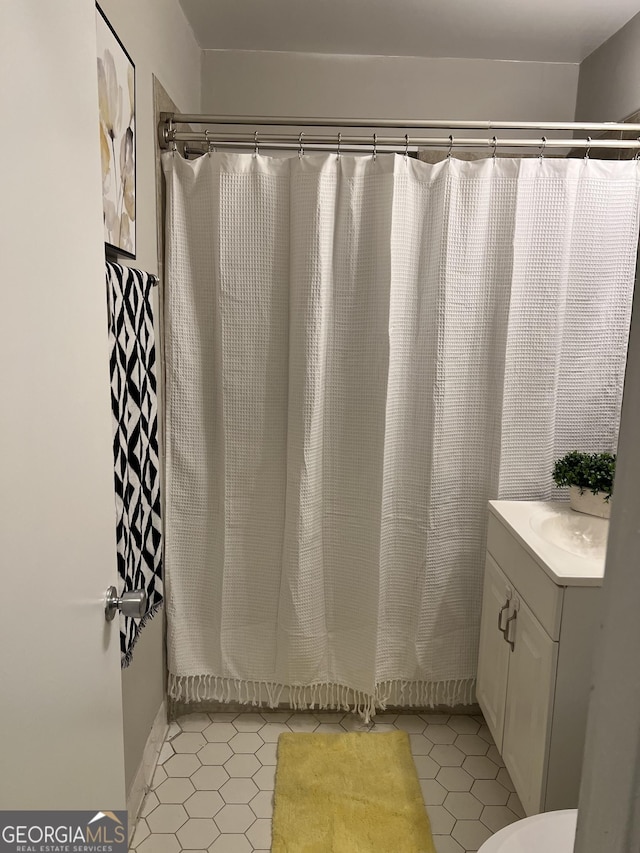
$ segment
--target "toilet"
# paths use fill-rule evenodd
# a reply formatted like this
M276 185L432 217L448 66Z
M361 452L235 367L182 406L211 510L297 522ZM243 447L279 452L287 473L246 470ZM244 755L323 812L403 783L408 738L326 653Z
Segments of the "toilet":
M570 809L539 814L518 821L502 829L483 844L477 853L550 853L573 853L576 831L578 809Z

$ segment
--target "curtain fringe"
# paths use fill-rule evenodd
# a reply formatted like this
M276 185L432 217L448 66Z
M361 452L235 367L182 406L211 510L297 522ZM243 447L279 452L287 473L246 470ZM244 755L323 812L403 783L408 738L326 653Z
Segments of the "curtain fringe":
M308 685L286 685L274 682L252 681L209 675L180 676L169 672L168 691L170 698L177 702L192 703L211 701L222 703L236 702L254 706L277 708L283 701L295 711L308 710L339 710L356 713L367 722L379 711L384 711L389 706L430 708L441 705L452 707L458 705L469 705L475 702L475 678L457 679L436 682L399 680L381 681L376 686L375 693L371 694L336 683L319 683Z

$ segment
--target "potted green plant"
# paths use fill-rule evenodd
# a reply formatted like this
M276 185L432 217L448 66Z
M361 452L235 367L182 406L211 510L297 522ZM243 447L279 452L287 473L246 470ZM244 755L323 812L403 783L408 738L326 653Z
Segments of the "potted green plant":
M553 472L553 479L558 487L569 487L570 507L577 511L609 519L615 472L616 456L610 453L585 453L573 451L556 461Z

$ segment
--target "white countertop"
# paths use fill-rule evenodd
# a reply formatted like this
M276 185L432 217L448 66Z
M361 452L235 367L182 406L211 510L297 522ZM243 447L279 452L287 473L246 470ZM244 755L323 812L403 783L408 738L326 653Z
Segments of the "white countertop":
M497 500L489 502L489 510L514 536L554 582L561 586L601 586L604 574L605 558L605 547L595 551L588 546L589 534L604 542L608 531L608 521L579 513L571 509L566 501L521 501ZM586 545L581 555L572 552L560 544L563 535L569 538L576 529L576 548L580 550L580 539L583 530L587 530ZM548 538L540 533L541 528L551 531ZM560 532L559 539L554 536L553 531L556 527ZM571 541L567 539L564 544Z

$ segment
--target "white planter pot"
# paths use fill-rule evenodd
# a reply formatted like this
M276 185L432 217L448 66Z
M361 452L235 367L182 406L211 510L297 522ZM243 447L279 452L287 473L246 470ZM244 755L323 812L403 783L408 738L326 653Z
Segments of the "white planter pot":
M612 498L606 501L604 492L599 492L594 495L591 491L585 490L581 495L579 487L571 486L569 490L570 507L575 511L603 518L609 518L612 504Z

